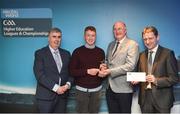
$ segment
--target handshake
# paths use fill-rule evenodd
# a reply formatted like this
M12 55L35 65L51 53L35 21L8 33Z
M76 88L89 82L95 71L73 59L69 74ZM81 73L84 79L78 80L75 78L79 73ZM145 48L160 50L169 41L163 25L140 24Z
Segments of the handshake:
M99 67L99 69L95 68L93 68L87 69L87 74L91 75L92 76L96 76L98 73L98 76L103 78L104 77L105 77L110 74L110 68L109 70L106 63L101 63Z

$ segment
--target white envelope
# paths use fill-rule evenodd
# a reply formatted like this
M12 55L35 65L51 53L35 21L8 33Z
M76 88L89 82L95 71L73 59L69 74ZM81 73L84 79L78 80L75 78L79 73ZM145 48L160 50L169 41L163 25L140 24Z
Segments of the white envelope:
M146 82L146 73L144 72L127 72L127 81L133 81Z

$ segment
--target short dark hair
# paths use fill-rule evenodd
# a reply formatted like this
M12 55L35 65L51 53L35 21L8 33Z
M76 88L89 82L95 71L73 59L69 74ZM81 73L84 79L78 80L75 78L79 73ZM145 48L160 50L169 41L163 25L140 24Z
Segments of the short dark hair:
M95 32L96 34L96 28L93 26L87 26L84 31L84 35L86 31L90 30Z
M158 36L158 30L153 26L149 26L145 27L142 33L142 38L145 33L153 32L156 37Z
M53 28L51 28L48 33L48 35L52 32L57 32L62 34L62 32L59 28L55 27Z

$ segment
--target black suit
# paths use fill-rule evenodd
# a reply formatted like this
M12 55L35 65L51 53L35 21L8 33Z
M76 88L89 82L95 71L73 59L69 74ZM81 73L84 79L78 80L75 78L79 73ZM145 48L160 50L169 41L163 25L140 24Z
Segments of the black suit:
M171 107L173 106L174 97L173 92L173 85L178 82L178 76L177 61L176 59L173 51L163 47L159 46L156 53L152 69L152 73L155 77L157 80L157 85L152 84L152 90L148 90L144 89L146 88L148 83L140 83L140 84L139 103L141 107L142 111L147 109L143 109L144 106L146 105L148 109L148 106L145 104L149 102L146 102L146 100L152 100L152 104L154 105L157 112L169 112ZM140 54L140 56L138 66L138 71L142 72L146 72L146 75L148 71L147 64L148 54L148 50L145 51ZM147 95L149 96L147 98L146 94ZM149 94L150 92L150 95L147 94Z
M68 71L68 67L70 58L70 53L67 51L63 49L59 48L60 56L61 54L62 64L63 64L62 67L60 74L59 72L52 54L48 46L47 46L35 52L34 71L35 77L36 75L37 82L36 97L40 112L64 112L66 109L66 101L68 93L68 92L63 93L65 94L59 95L55 92L52 90L55 84L58 84L59 80L59 76L61 79L61 85L67 84L65 83L68 82L72 82L72 80L69 75ZM55 109L55 107L59 108L60 109ZM62 109L60 108L63 107ZM46 102L47 101L49 102ZM58 105L60 106L57 106Z

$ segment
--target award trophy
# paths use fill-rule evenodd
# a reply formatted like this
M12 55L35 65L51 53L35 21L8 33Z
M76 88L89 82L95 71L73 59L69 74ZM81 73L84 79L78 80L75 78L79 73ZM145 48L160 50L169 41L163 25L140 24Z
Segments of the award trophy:
M100 69L101 70L105 70L109 67L107 67L108 65L108 61L107 60L103 60L102 62L101 60Z
M148 84L146 88L147 89L152 89L151 84L151 82L148 82ZM150 73L149 75L151 75Z

